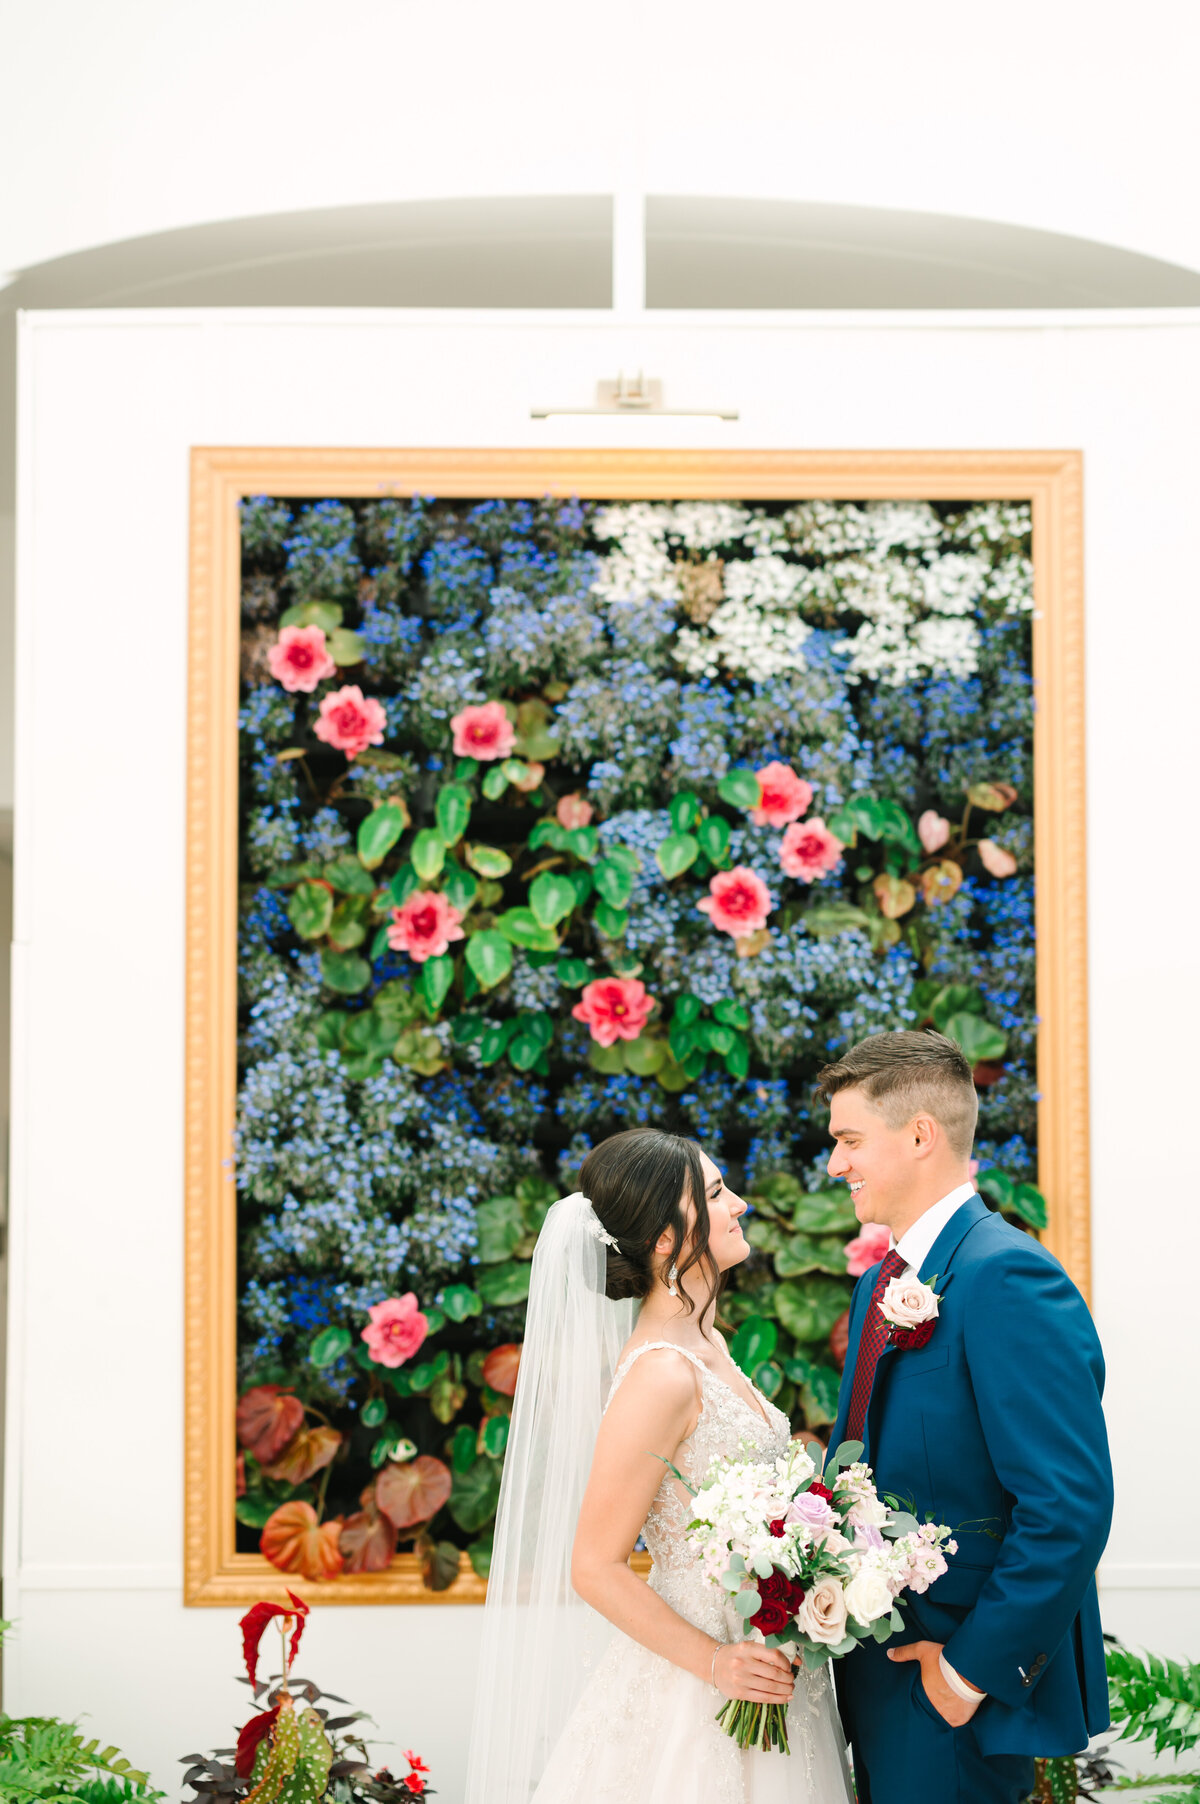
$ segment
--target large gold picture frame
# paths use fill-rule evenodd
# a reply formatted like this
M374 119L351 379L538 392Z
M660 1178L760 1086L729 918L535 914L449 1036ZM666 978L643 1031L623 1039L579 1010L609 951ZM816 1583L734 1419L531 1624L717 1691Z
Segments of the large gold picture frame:
M594 499L814 499L1023 500L1032 504L1035 611L1033 623L1035 826L1040 1185L1049 1202L1049 1226L1043 1237L1087 1297L1090 1278L1082 501L1082 455L1076 451L953 451L387 450L204 447L191 454L191 502L186 915L186 1327L185 1602L190 1605L244 1605L263 1597L283 1601L286 1584L315 1603L480 1603L486 1591L464 1555L461 1576L447 1593L425 1590L414 1555L399 1555L388 1571L314 1583L283 1576L261 1556L236 1552L233 1514L236 1386L236 1195L230 1171L236 1088L237 736L240 611L239 501L247 496L362 498L414 494L454 497L535 497L556 493Z

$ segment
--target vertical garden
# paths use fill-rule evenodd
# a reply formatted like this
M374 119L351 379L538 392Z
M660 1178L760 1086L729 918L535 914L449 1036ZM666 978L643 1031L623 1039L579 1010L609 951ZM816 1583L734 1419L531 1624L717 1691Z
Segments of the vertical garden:
M463 1549L486 1575L534 1243L546 1210L606 1133L650 1122L695 1136L749 1201L752 1251L723 1300L736 1357L800 1427L832 1420L852 1275L878 1254L826 1173L826 1117L811 1099L816 1070L866 1033L933 1022L964 1046L980 1087L979 1184L994 1205L1034 1228L1045 1221L1036 1176L1030 522L1024 505L400 500L303 503L264 497L243 503L239 1088L236 1166L239 1207L238 1542L309 1578L383 1569L399 1548L415 1548L434 1589L454 1582Z

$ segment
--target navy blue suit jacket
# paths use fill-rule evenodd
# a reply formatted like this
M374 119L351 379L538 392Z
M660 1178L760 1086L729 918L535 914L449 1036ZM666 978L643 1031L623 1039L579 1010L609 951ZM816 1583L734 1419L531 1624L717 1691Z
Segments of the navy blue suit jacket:
M878 1487L918 1514L952 1526L959 1548L944 1576L904 1608L905 1638L944 1642L946 1659L962 1676L988 1694L971 1724L983 1754L1071 1755L1108 1724L1107 1685L1094 1573L1107 1539L1112 1510L1112 1477L1101 1401L1104 1373L1101 1349L1087 1306L1059 1263L1038 1242L1001 1219L976 1194L953 1214L920 1270L942 1296L936 1329L924 1349L885 1348L877 1368L864 1431L864 1459L873 1466ZM847 1359L832 1447L843 1439L862 1324L880 1268L862 1275L852 1298ZM870 1702L854 1695L867 1676L854 1655L838 1665L852 1715Z

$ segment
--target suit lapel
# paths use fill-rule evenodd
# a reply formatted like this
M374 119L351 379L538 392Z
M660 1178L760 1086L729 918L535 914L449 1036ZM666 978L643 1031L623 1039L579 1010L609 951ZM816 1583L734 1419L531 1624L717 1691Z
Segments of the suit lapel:
M991 1212L977 1193L957 1208L933 1244L918 1273L919 1281L927 1284L937 1277L939 1295L959 1246L973 1227ZM882 1399L886 1394L887 1362L894 1360L900 1350L893 1344L886 1344L882 1352L874 1376L871 1395L868 1401L864 1431L864 1460L870 1461L873 1411L882 1405Z

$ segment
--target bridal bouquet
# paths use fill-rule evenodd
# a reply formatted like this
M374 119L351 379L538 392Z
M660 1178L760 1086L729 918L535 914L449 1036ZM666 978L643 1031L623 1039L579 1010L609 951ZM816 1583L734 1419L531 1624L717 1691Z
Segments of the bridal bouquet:
M918 1523L913 1515L888 1507L877 1495L870 1467L861 1462L862 1443L846 1442L826 1459L820 1446L795 1443L775 1461L736 1460L716 1462L693 1502L693 1518L685 1532L709 1583L726 1593L748 1636L783 1650L811 1670L848 1653L865 1637L883 1643L904 1625L898 1609L905 1591L922 1593L948 1569L943 1550L958 1551L948 1526ZM729 1699L717 1716L722 1726L743 1748L776 1748L788 1753L786 1706Z

